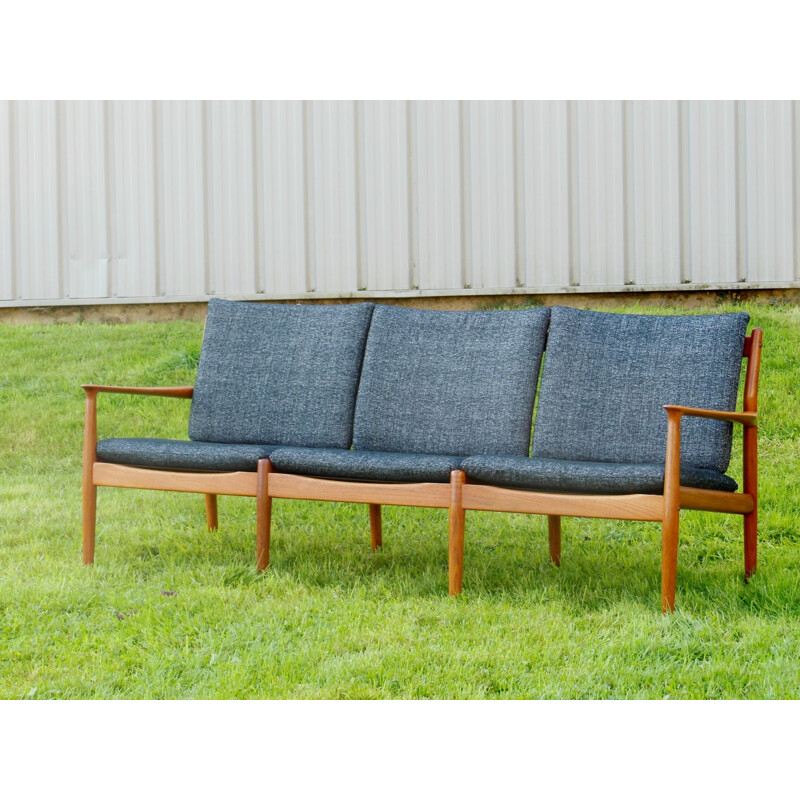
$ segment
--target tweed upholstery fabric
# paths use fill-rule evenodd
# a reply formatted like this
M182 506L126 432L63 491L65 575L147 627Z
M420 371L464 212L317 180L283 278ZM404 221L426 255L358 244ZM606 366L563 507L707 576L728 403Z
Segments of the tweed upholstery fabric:
M699 316L652 316L606 313L555 307L552 312L533 440L532 456L562 460L648 464L662 464L665 460L667 417L662 405L669 404L734 411L741 369L743 345L749 316L743 313ZM732 430L730 423L686 417L681 426L681 464L725 473L730 459Z
M461 467L470 479L489 484L545 492L603 494L625 494L630 493L663 494L665 464L646 464L570 461L522 457L474 456L463 460ZM738 485L732 478L715 471L681 465L681 485L696 488L735 491Z
M203 345L196 379L189 424L189 436L192 440L228 443L266 443L290 445L348 447L351 442L354 401L373 304L331 305L278 305L227 301L215 298L209 302Z
M529 449L532 409L550 309L480 312L432 311L377 305L370 328L356 403L353 444L355 450L451 455L466 455L476 453L527 454Z
M409 482L449 482L451 470L458 468L463 458L459 456L311 448L278 448L270 456L273 466L279 472L349 480Z
M96 451L98 459L102 461L150 468L199 471L256 471L258 459L267 458L275 446L226 444L177 440L138 438L112 438L98 442Z

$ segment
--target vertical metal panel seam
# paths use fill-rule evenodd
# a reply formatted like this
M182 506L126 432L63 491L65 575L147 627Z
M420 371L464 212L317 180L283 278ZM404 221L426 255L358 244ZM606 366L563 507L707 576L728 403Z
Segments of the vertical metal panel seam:
M577 138L576 101L567 101L567 154L569 221L569 286L580 286L580 254L579 250L580 232L579 193L578 178L579 166L578 161L579 155Z
M635 251L635 193L633 159L634 137L632 128L631 101L622 101L621 106L622 122L621 141L623 177L622 181L623 229L623 280L625 285L634 285L636 281L632 256Z
M749 270L748 257L748 209L747 186L746 121L747 111L743 101L739 100L735 102L734 136L735 140L735 190L736 194L735 215L737 231L736 240L736 267L738 280L743 282L747 280Z
M109 296L113 297L117 296L117 263L115 243L115 221L113 216L115 191L114 151L114 130L115 120L111 101L105 99L103 103L104 121L104 156L105 178L104 182L106 214L106 247L108 256L107 267L107 289Z
M8 119L9 123L9 167L10 201L10 245L11 297L15 299L22 299L19 284L18 243L18 217L17 210L19 203L19 192L17 172L17 165L18 157L17 153L16 114L16 101L9 101Z
M215 294L216 287L212 282L210 240L210 226L212 217L211 202L211 194L209 190L211 164L210 129L211 125L209 101L203 100L201 106L201 141L203 208L203 236L204 254L203 258L204 268L204 286L206 295L211 296Z
M792 164L793 168L792 197L794 217L793 236L794 276L795 281L800 280L800 151L800 143L798 139L800 135L800 101L795 100L792 104Z
M263 146L261 102L253 100L251 104L253 181L253 224L254 246L254 287L257 294L265 293L265 275L263 247L263 233L261 223L261 210L263 206Z
M162 218L163 210L162 194L163 186L162 164L160 156L162 124L159 101L153 101L152 111L153 117L153 178L154 206L153 210L155 243L154 253L155 257L155 285L156 295L160 296L165 294L165 283L164 268L166 245Z
M691 164L689 152L689 133L690 125L688 101L678 101L678 115L679 137L678 145L679 175L679 228L680 250L680 273L679 278L682 284L691 283L691 203L690 184Z
M65 178L66 160L66 136L65 123L66 101L56 101L56 169L57 191L57 249L59 261L58 270L58 296L62 298L70 298L70 268L69 249L67 236L69 219L69 205Z
M306 250L305 269L306 292L313 292L315 288L316 257L314 238L315 215L314 208L313 155L313 125L311 101L303 101L302 123L303 127L303 162L304 176L305 246Z
M523 117L521 113L521 101L512 101L512 108L512 169L514 205L515 282L517 287L524 287L527 282L527 271L525 239L525 204L524 181L525 170Z
M417 147L416 101L406 101L406 133L407 155L407 182L409 262L409 287L413 290L418 289L420 284L419 271L419 202L416 178L418 166L417 155Z
M365 260L367 254L366 229L366 195L365 156L366 138L364 106L364 101L354 101L353 105L354 141L354 156L355 178L354 196L356 237L356 288L361 291L369 288Z
M461 184L460 201L460 213L462 260L462 287L468 289L472 287L472 267L471 248L472 244L470 226L467 221L471 211L471 177L469 163L470 138L469 129L469 110L467 102L462 100L459 104L459 118L460 180Z

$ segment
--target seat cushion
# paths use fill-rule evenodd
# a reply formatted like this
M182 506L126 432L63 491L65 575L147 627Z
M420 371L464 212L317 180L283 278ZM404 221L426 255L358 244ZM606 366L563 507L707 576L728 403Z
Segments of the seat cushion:
M330 449L300 448L278 448L270 456L273 466L280 472L347 480L407 482L449 482L451 471L458 468L463 458L459 456Z
M191 409L188 437L197 441L256 444L266 442L288 445L350 447L355 397L368 327L373 308L372 304L328 305L281 305L226 301L214 298L210 301Z
M555 306L552 311L533 438L533 457L573 461L662 464L665 459L667 416L662 406L668 404L731 411L735 408L748 315L743 313L693 316L650 316L595 312ZM686 417L681 425L681 464L724 473L730 461L732 427L729 423Z
M354 449L398 453L438 454L503 453L527 455L529 450L532 410L549 316L548 308L506 311L476 312L433 311L377 305L370 326L356 404L353 441Z
M601 494L626 494L630 493L663 494L664 464L627 464L600 462L583 462L521 457L474 456L463 460L461 467L470 479L494 485L545 492ZM688 466L681 466L681 486L734 492L738 486L732 478L714 471Z
M102 461L135 466L164 469L199 471L257 471L257 460L268 457L276 446L264 445L244 445L143 438L114 438L99 441L96 450L98 459Z

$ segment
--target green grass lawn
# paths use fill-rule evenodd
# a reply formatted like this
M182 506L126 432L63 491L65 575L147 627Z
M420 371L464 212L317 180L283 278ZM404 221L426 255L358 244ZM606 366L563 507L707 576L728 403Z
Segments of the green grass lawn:
M192 384L203 328L197 322L0 326L0 698L800 698L800 359L800 309L788 307L746 306L765 333L760 400L760 516L759 571L748 586L743 583L741 518L695 512L682 513L676 614L660 614L660 525L651 523L565 519L562 568L548 562L546 518L468 511L464 595L447 597L447 512L386 507L383 551L371 553L366 506L275 500L270 570L259 576L254 569L255 500L220 497L220 530L206 531L203 496L99 488L96 565L85 569L80 560L80 493L84 382L130 385ZM189 401L104 395L99 398L99 435L186 437ZM736 431L732 476L741 479L741 433Z

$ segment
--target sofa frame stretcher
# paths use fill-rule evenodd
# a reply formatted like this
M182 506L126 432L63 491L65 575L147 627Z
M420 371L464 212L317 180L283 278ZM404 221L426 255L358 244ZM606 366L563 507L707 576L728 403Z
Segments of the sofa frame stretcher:
M762 330L755 327L744 343L743 358L747 359L742 413L666 405L667 429L664 494L573 494L532 491L474 482L460 469L452 470L449 483L404 483L368 482L323 478L275 471L269 458L259 458L256 472L197 472L147 468L104 462L97 459L97 396L103 392L191 399L195 389L191 386L157 388L83 385L86 397L83 460L83 564L94 563L97 486L204 493L208 530L218 528L217 495L256 497L256 560L258 572L269 566L272 499L298 499L368 504L372 551L382 546L381 505L441 508L449 510L449 595L459 595L462 590L466 510L477 510L547 515L551 562L561 566L561 518L565 516L662 522L662 612L674 611L680 510L700 510L742 515L744 522L744 581L755 573L757 564L758 476L757 412ZM743 426L743 492L728 492L680 485L681 421L684 417L698 417L733 423Z

